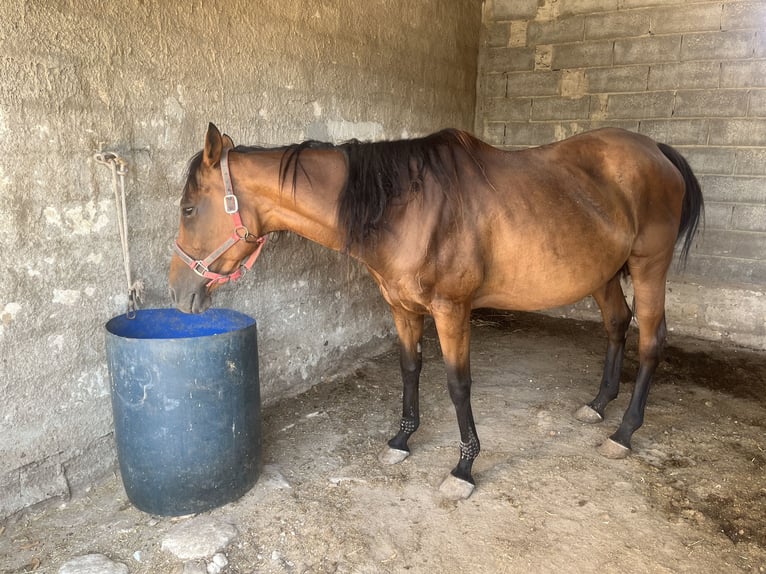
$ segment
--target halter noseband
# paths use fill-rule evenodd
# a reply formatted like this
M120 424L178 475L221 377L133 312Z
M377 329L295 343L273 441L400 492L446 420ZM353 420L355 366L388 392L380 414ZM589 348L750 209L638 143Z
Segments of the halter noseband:
M243 223L240 215L237 197L234 195L228 161L229 147L223 150L220 164L225 189L224 204L225 211L233 217L234 230L227 240L205 258L200 260L192 258L180 247L177 239L174 243L174 250L181 260L198 275L209 280L206 287L237 280L248 270L252 267L260 253L267 239L266 235L253 239L254 237ZM256 243L257 247L253 253L240 263L239 267L230 274L222 274L211 271L208 267L229 249L241 240L248 242Z

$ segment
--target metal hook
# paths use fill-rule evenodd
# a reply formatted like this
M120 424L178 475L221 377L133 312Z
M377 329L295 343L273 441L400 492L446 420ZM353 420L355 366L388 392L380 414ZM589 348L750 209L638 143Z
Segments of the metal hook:
M136 300L136 293L135 289L131 289L128 293L128 302L126 314L126 318L130 320L135 319L137 313Z

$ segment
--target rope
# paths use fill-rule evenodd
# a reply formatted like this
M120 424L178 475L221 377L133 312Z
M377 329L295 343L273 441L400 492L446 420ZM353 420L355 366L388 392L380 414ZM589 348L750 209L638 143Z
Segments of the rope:
M110 168L112 175L112 180L115 198L118 226L123 257L123 263L127 285L128 303L126 315L130 320L136 317L137 302L142 302L144 283L141 279L132 281L129 249L125 184L125 178L128 173L128 162L113 152L97 152L94 156L95 161Z

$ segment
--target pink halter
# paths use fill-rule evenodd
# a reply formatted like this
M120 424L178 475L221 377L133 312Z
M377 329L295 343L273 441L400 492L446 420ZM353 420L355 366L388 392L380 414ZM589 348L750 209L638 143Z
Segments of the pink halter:
M237 197L234 195L228 161L229 147L223 150L220 164L225 189L224 204L225 211L233 217L234 231L224 243L202 260L195 260L182 249L177 240L174 243L174 250L184 263L200 276L210 280L206 287L237 280L248 270L252 267L260 253L267 239L266 234L253 240L253 236L243 223L240 215ZM239 267L231 273L223 275L209 270L209 266L234 245L242 240L255 243L257 247L253 253L240 263Z

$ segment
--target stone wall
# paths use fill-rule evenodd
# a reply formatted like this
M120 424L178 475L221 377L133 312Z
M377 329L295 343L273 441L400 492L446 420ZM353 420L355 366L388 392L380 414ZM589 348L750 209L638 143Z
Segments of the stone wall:
M145 307L168 306L166 279L184 169L189 157L201 148L207 123L212 120L238 143L276 145L312 137L330 140L392 138L422 134L447 126L470 128L474 119L476 66L481 14L480 4L472 0L303 1L245 0L175 2L128 0L122 2L5 0L0 8L0 237L3 251L0 291L0 461L0 517L49 498L66 496L112 470L115 458L104 346L103 323L126 310L126 292L109 171L92 160L99 149L116 151L130 163L126 190L133 275L146 281ZM216 304L244 311L258 318L263 398L268 402L306 388L341 368L339 359L346 351L362 353L391 344L392 324L374 284L356 264L293 236L284 236L270 244L252 272L237 285L218 291Z
M668 315L672 326L693 333L766 349L766 2L749 0L487 0L484 7L476 129L490 143L509 149L540 145L600 126L617 126L639 132L675 146L687 157L701 182L706 203L705 231L694 247L685 273L672 276L687 297L670 296ZM695 288L681 287L692 282Z

